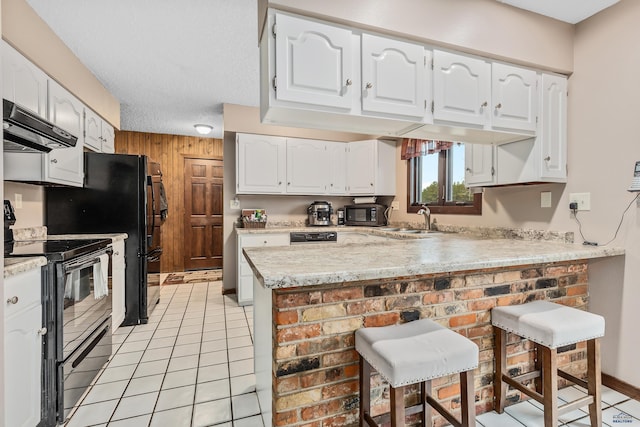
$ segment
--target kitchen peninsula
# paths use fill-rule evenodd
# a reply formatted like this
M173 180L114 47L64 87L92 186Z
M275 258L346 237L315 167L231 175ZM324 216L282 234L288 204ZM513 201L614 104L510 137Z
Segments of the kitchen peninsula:
M357 424L358 402L358 361L354 346L354 331L362 327L380 326L425 318L430 318L474 341L480 347L480 361L475 384L477 412L482 413L493 408L493 339L490 317L491 308L498 305L519 304L538 299L546 299L585 310L588 304L589 287L602 285L589 282L588 270L591 259L624 255L623 249L585 246L557 242L483 238L449 233L433 233L421 239L399 240L354 245L318 246L263 248L248 248L243 251L254 273L255 365L257 390L266 426L296 426L311 422L318 426L345 426ZM508 348L508 369L514 372L527 372L534 362L533 346L514 337ZM453 376L433 381L434 394L446 408L454 410L459 407L457 378ZM579 345L563 349L559 364L568 372L581 373L586 366L583 347ZM388 395L381 380L374 374L372 404L374 415L388 409ZM519 400L520 394L512 392L508 395L511 402ZM412 402L416 397L415 387L405 399Z

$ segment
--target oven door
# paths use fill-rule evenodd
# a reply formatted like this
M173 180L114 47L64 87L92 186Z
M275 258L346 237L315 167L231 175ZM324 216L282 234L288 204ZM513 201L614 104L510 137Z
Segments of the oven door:
M111 248L106 248L58 264L57 269L56 291L57 339L56 360L60 362L65 360L111 315L112 309L111 296L109 292L108 273L108 267L110 260Z
M109 317L62 363L58 363L58 386L57 400L58 422L63 424L71 410L111 356L112 346L111 317Z

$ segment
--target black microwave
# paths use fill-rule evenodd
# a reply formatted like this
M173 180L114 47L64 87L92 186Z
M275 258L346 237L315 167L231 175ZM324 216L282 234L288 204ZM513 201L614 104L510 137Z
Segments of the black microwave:
M349 226L381 226L386 224L385 214L386 206L377 204L359 204L357 205L349 205L344 207L345 211L345 224Z

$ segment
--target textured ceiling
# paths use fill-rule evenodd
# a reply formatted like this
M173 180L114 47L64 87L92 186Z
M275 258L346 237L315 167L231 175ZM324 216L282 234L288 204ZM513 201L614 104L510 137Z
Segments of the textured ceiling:
M259 50L257 44L257 0L246 0L27 0L32 7L63 41L121 103L121 126L123 130L184 135L197 135L193 127L197 122L214 125L214 131L209 136L218 138L222 137L222 103L229 103L254 106L259 105Z
M577 23L620 1L618 0L518 0L498 0L498 1L509 4L513 6L527 10L573 24Z

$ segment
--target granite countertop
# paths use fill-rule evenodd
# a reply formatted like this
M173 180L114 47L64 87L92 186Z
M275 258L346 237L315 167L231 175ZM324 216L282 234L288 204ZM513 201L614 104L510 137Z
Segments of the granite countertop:
M4 278L12 277L20 273L28 271L33 269L38 268L47 264L47 259L44 257L27 257L23 258L4 258Z
M384 243L336 245L327 250L327 245L306 245L260 248L247 248L243 250L254 273L265 287L274 288L315 285L319 284L416 276L440 273L595 258L623 255L623 248L588 246L550 241L531 241L508 239L495 239L449 233L424 234L418 239L390 240Z
M50 239L64 240L81 239L111 239L113 242L125 240L129 236L125 233L109 233L95 234L75 234L53 235L48 235L47 238Z
M305 232L309 233L320 232L357 233L374 235L397 239L413 239L426 237L428 233L435 233L438 231L428 231L420 233L402 233L388 230L389 227L374 227L352 226L322 226L318 227L306 226L285 226L281 227L253 228L236 228L236 233L242 235L283 233L298 232Z

